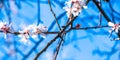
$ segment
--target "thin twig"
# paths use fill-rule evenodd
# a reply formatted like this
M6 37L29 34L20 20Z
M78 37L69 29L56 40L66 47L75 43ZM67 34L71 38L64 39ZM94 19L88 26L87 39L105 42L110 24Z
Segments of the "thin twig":
M58 52L59 54L60 47L62 43L63 39L62 41L62 38L58 44L57 49L56 47L56 52L54 56L54 60L58 59L57 58Z
M99 17L99 22L98 26L101 26L102 18L102 14L100 12Z
M36 59L45 51L46 51L47 48L55 41L56 41L56 40L66 29L75 19L76 17L72 19L64 28L65 29L63 29L58 33L56 37L49 42L48 43L36 56L34 60L38 60ZM110 27L108 26L100 26L102 27L98 26L96 27L92 27L80 28L72 28L70 29L77 30L83 30L92 29L95 28L93 29L97 28Z
M51 11L54 17L59 29L61 30L61 28L57 18L56 19L56 15L53 10L51 4L50 0L48 0L48 3Z
M96 0L92 0L95 4L99 10L103 15L107 21L107 22L111 22L110 18L107 16L107 15L99 5L97 1Z
M58 44L56 50L54 57L54 59L52 60L56 60L60 49L62 45L62 42L64 42L64 38L62 37L65 37L66 34L63 35L59 37L61 38L61 39Z
M74 17L62 30L58 33L56 37L53 37L55 38L49 41L51 42L47 42L49 43L38 53L34 59L35 60L37 60L40 55L45 51L46 51L49 46L55 41L56 41L56 40L60 35L61 37L61 35L66 29L75 19L77 17Z
M110 27L107 25L105 26L99 26L89 27L79 28L73 27L63 32L66 33L72 30L82 30L95 29L99 28ZM52 32L43 32L41 33L48 34L58 34L60 32L58 31L54 31ZM18 35L21 34L25 34L23 33L17 32L13 32L7 31L7 33L12 34ZM4 33L3 32L1 29L0 32ZM39 34L41 34L40 32Z
M74 28L76 27L70 29L75 30L85 30L92 29L101 28L110 27L107 25L105 26L99 26L91 27L79 28Z
M46 51L49 46L55 41L56 41L57 38L61 36L62 33L66 30L69 25L73 23L77 16L75 18L74 16L68 24L66 24L66 26L56 35L58 36L53 37L55 38L49 41L51 42L48 42L48 44L35 56L34 60L37 60L40 55L45 51ZM48 1L49 1L50 0L48 0Z

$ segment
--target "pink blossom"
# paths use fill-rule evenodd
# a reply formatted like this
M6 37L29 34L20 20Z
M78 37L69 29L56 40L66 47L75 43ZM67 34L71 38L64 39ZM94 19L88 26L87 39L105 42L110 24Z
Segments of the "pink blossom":
M82 6L84 8L88 8L85 6L85 0L70 0L66 2L65 1L66 6L62 8L66 10L68 18L69 17L71 16L71 13L75 18L75 16L79 16L78 15L82 10Z
M48 28L47 30L47 27L41 24L40 24L37 26L33 24L34 25L30 25L22 30L23 31L19 31L21 34L18 36L22 39L20 40L25 43L29 41L27 40L30 36L35 39L37 38L38 34L40 34L44 39L46 34L42 33L45 32L47 32Z
M6 40L7 36L7 32L10 32L10 26L12 25L9 25L5 22L0 22L0 30L4 32L4 37Z

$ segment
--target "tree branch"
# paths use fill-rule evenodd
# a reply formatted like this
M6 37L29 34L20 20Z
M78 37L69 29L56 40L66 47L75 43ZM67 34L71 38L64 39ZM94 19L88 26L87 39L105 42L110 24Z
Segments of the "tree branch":
M48 3L51 11L54 17L59 29L61 30L61 28L58 21L56 17L56 15L53 10L51 5L50 0L48 0Z
M97 1L95 0L93 0L93 1L99 10L103 15L106 19L108 21L106 22L111 22L110 18L107 16L107 15L99 5Z
M78 28L74 27L70 29L74 30L85 30L92 29L101 28L110 27L107 25L105 26L101 26L89 27L82 28Z
M62 38L58 44L57 49L56 47L56 52L54 56L54 59L52 60L56 60L57 58L58 52L59 54L60 47L62 43L63 39L62 41Z
M77 17L72 18L72 19L62 30L58 33L56 37L53 37L55 38L49 41L51 42L47 42L49 43L38 53L34 59L34 60L38 60L37 59L44 51L46 51L49 46L55 41L56 41L56 40L60 35L61 37L61 35L66 29L75 19Z
M110 27L107 25L103 26L99 26L89 27L80 28L72 27L69 29L63 32L66 33L72 30L83 30L94 29L101 28ZM41 33L48 34L58 34L60 32L58 31L54 31L52 32L43 32ZM18 35L20 34L24 34L26 33L14 32L7 31L7 33ZM1 29L0 32L3 32L4 33ZM39 34L41 34L40 32Z

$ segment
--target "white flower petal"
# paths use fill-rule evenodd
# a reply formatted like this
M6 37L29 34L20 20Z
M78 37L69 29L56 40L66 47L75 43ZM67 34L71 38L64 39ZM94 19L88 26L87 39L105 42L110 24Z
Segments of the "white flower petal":
M108 32L110 33L114 30L110 30Z
M113 40L120 40L120 38L116 38Z
M41 33L41 37L46 38L46 34Z
M31 37L34 39L38 39L38 35L32 35Z
M83 6L84 9L87 9L87 6Z
M24 44L30 44L30 41L24 37L19 40L19 41Z
M77 17L80 12L81 12L82 8L82 7L87 8L87 6L85 6L85 0L70 0L66 2L65 1L66 6L62 8L67 12L67 15L69 18L72 13L75 18L76 15ZM72 10L72 11L71 12L71 10Z
M21 38L21 40L20 41L24 43L27 43L29 41L25 38Z
M118 28L117 29L116 27L115 32L118 33Z
M6 40L7 38L7 34L5 32L4 37Z
M108 22L108 26L114 26L114 23L110 22Z

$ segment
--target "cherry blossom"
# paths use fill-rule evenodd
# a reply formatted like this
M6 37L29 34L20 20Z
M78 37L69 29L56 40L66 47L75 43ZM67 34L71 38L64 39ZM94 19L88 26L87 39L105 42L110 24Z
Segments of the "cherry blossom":
M110 22L108 22L108 26L114 26L114 23Z
M118 35L118 38L111 39L114 40L120 40L120 35L119 37L120 31L119 33L120 25L119 24L115 24L111 22L108 22L108 26L109 26L113 27L109 30L110 34L109 38L114 30Z
M35 37L33 38L37 37L38 34L42 34L40 35L44 38L46 38L44 33L41 32L47 32L48 31L47 27L41 24L39 24L39 25L35 27L35 25L32 32L33 33L32 37Z
M34 23L33 25L29 25L28 27L24 28L24 30L22 31L18 31L22 34L18 35L21 39L22 37L21 41L26 43L27 42L28 42L27 38L28 40L30 36L31 37L35 39L39 37L37 37L39 33L41 36L41 37L46 38L45 35L47 35L43 33L46 32L47 32L48 28L47 30L47 27L41 24L40 23L37 27Z
M62 8L66 10L68 18L69 16L70 18L72 14L75 18L75 16L79 16L78 15L82 10L82 8L87 8L85 5L85 0L70 0L66 2L65 3L66 6Z
M29 43L27 44L31 43L28 41L28 37L27 37L24 35L19 35L20 39L20 42L24 44Z
M7 32L10 32L10 28L11 24L10 25L5 22L0 22L0 30L4 32L4 37L6 40L7 36Z
M116 33L118 33L118 28L119 30L120 26L119 24L115 24L111 22L108 22L108 26L109 26L113 27L110 29L110 32L114 30L115 30Z

